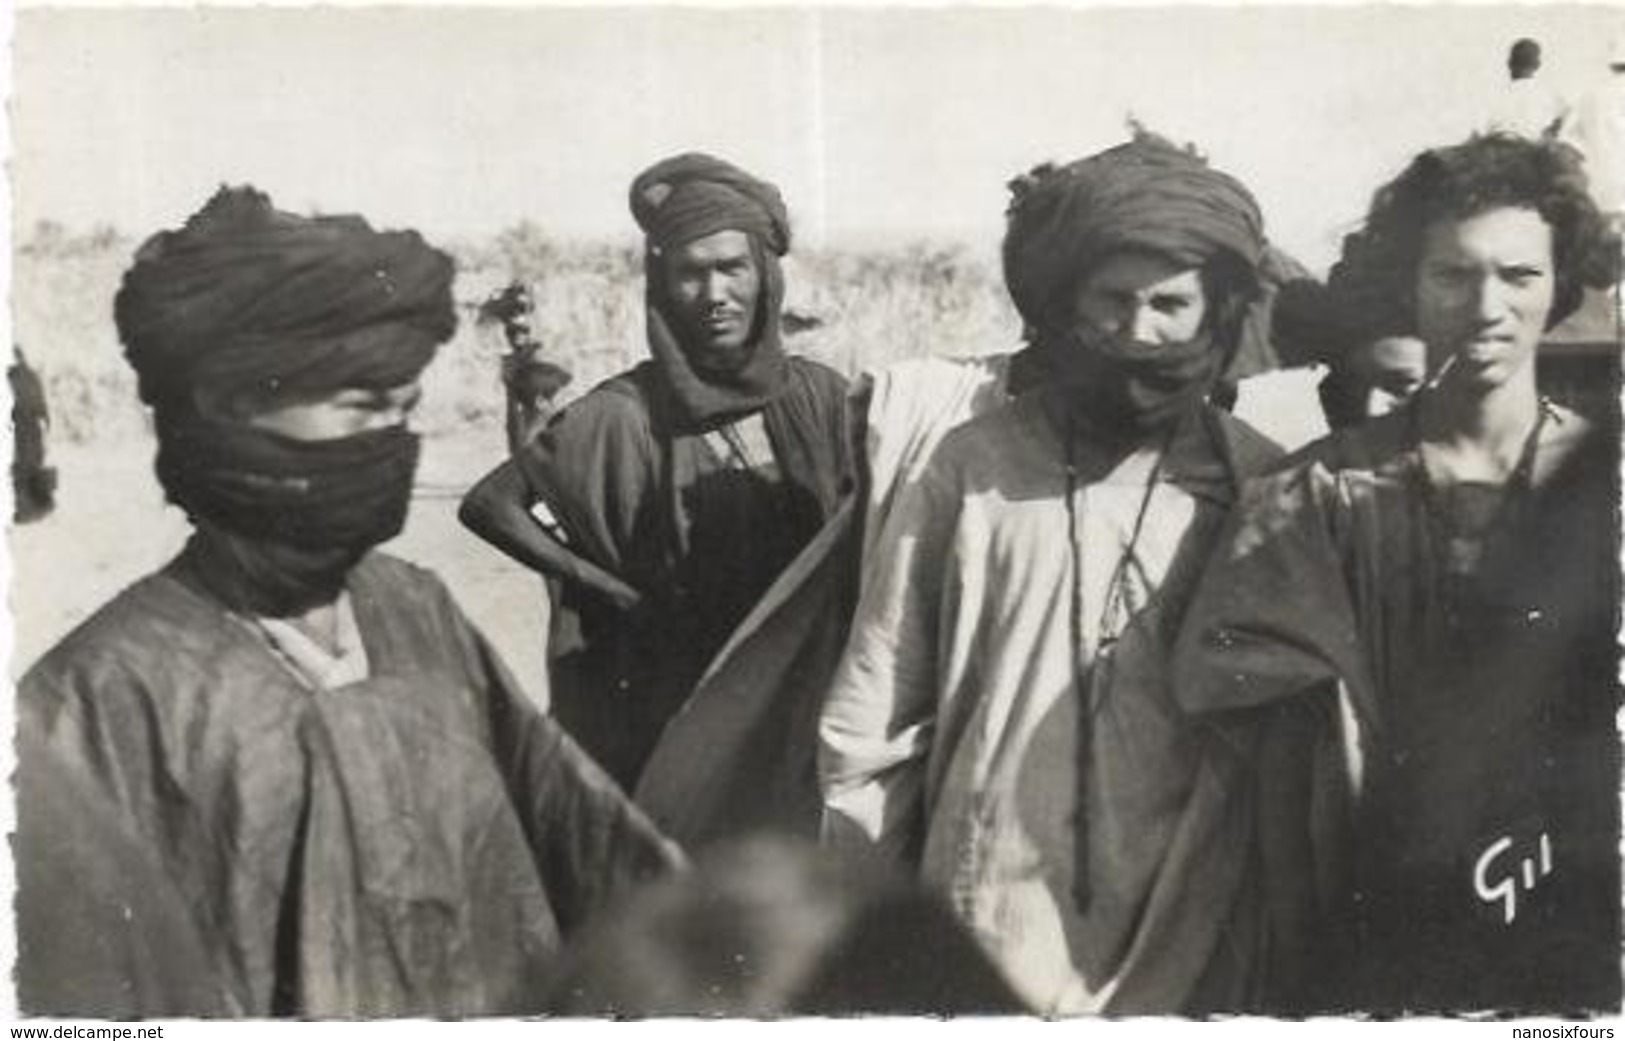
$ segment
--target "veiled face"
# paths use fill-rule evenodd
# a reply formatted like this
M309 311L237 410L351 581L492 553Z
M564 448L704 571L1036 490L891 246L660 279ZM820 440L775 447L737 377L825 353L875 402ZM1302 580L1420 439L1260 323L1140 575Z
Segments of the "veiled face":
M1448 378L1456 385L1495 387L1524 372L1531 365L1554 301L1555 277L1551 228L1535 210L1518 207L1500 207L1463 219L1438 220L1426 230L1417 278L1416 303L1418 333L1427 346L1429 368L1436 373L1448 360L1453 370Z
M1182 268L1178 263L1153 253L1127 252L1112 255L1098 265L1080 282L1074 300L1074 320L1116 337L1147 345L1156 345L1186 341L1198 335L1207 313L1207 299L1198 268Z
M725 230L677 246L664 253L663 262L668 297L679 313L674 317L683 325L685 346L695 355L692 360L702 369L733 371L744 363L756 318L763 278L752 252L749 236L741 231Z
M236 409L249 427L301 441L330 440L405 425L420 400L421 388L418 380L389 388L347 388L325 395L305 396L270 395L238 403Z

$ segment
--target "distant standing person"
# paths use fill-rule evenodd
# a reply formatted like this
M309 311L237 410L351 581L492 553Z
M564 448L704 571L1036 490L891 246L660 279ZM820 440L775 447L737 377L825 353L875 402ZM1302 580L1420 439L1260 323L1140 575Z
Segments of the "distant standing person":
M15 358L7 373L13 400L12 419L14 442L12 481L14 496L14 522L20 524L40 519L53 511L57 477L55 469L46 465L46 433L50 425L49 407L41 380L18 345L15 349Z
M1616 230L1625 231L1625 30L1611 41L1608 79L1584 94L1578 106L1575 117L1565 129L1564 140L1578 148L1585 155L1587 175L1593 195L1599 207L1610 219Z
M542 356L543 346L534 334L531 322L535 300L523 282L513 282L491 296L480 306L480 320L499 322L509 351L501 358L501 371L506 403L505 426L510 454L516 451L549 422L557 410L554 399L572 380L572 374L565 368Z
M1509 50L1507 64L1510 81L1494 109L1486 129L1492 132L1509 133L1533 139L1557 137L1569 113L1569 105L1544 82L1536 78L1542 64L1542 48L1536 40L1523 38L1515 42Z
M646 235L647 339L652 358L588 392L469 492L460 513L465 525L515 559L561 580L549 642L554 713L618 779L631 787L669 720L687 700L708 664L769 585L832 514L850 479L845 380L825 366L786 353L780 340L784 286L779 260L791 246L788 214L776 188L719 159L692 152L664 160L635 178L630 194L631 212ZM540 502L558 522L551 532L533 518L532 508Z

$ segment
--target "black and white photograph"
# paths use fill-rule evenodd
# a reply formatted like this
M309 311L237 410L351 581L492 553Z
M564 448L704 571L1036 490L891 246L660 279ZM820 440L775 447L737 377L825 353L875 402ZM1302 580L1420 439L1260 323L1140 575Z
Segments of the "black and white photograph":
M960 1019L1364 1024L1486 1019L1505 1037L1530 1020L1603 1039L1622 1016L1620 371L1625 342L1625 5L1409 4L77 6L24 1L7 14L10 406L9 785L5 1014L20 1021L693 1020Z

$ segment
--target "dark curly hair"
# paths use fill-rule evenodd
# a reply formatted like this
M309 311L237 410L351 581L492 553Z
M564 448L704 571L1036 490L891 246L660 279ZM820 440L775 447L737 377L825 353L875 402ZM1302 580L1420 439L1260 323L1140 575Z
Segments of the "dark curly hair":
M1534 209L1552 229L1555 291L1547 328L1558 325L1581 305L1585 287L1604 288L1617 282L1621 266L1620 243L1590 196L1580 153L1563 144L1498 134L1475 136L1459 145L1422 152L1400 175L1375 193L1364 228L1344 239L1342 256L1329 275L1329 287L1339 332L1355 341L1415 332L1415 286L1426 230L1440 219L1464 220L1496 208L1511 207Z

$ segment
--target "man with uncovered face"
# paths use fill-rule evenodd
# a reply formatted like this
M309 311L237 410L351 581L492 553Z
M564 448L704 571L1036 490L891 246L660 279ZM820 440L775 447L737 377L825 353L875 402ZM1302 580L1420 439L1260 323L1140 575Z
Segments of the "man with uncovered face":
M1167 685L1164 658L1188 588L1243 478L1276 457L1274 446L1206 401L1235 347L1265 246L1259 209L1243 185L1159 138L1146 137L1063 167L1044 166L1014 183L1004 250L1006 282L1029 331L1030 349L1017 356L1036 388L948 433L892 522L892 549L868 578L820 725L826 840L844 849L906 860L943 891L1025 999L1043 1013L1179 1010L1194 1002L1214 941L1169 951L1142 950L1138 926L1162 911L1149 903L1189 782L1190 742Z
M1270 956L1259 994L1274 1007L1371 1011L1568 1013L1620 1007L1619 767L1617 417L1579 415L1542 395L1535 364L1542 335L1577 309L1584 291L1617 278L1620 248L1588 194L1578 155L1563 146L1489 135L1422 153L1375 195L1364 229L1346 241L1338 290L1359 305L1365 336L1412 335L1425 345L1429 382L1400 409L1311 444L1291 466L1250 488L1195 595L1177 651L1180 702L1227 735L1213 750L1212 777L1230 777L1239 807L1228 853L1197 852L1203 863L1245 862Z
M784 353L779 327L784 288L779 259L791 245L788 215L776 188L721 160L692 152L659 162L635 179L630 194L631 211L646 235L648 361L594 388L468 493L461 515L465 524L510 556L559 580L549 641L553 711L625 786L633 787L669 719L683 706L706 667L769 585L832 514L849 478L844 379L823 365ZM551 534L530 513L539 502L555 524Z
M25 828L17 841L22 868L21 992L29 1011L52 1014L330 1016L497 1014L533 1010L538 979L562 938L622 886L675 866L679 855L554 723L539 715L433 575L372 550L403 527L419 448L407 425L423 367L454 328L451 260L410 232L377 233L358 217L304 218L276 210L261 192L224 188L181 228L149 238L126 274L115 304L116 323L158 432L157 474L170 500L186 512L196 530L177 559L123 592L51 650L22 680L18 706L21 801L85 806L121 827L77 848ZM109 880L94 869L108 849L140 852L142 874L161 889L137 919L130 888L75 889L73 879ZM59 947L89 938L97 962L65 987L30 968L64 963ZM169 935L192 938L178 982L139 954Z

